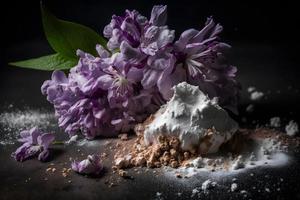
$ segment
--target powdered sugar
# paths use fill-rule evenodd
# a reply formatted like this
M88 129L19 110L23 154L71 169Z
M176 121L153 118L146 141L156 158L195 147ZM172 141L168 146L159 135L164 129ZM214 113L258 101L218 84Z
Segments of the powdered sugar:
M264 93L263 92L255 91L251 93L250 98L251 100L256 101L262 99L262 98L264 95Z
M2 130L1 133L2 135L0 136L1 140L0 139L0 144L4 145L9 144L14 144L18 136L20 131L32 127L36 126L42 129L46 129L49 130L49 127L57 127L57 123L55 117L53 113L42 110L32 109L26 109L24 110L11 110L4 112L3 111L0 115L0 126Z
M291 120L286 126L285 128L287 135L292 136L297 135L295 134L299 132L298 125L295 121Z
M273 127L277 128L281 126L281 119L278 117L274 117L270 119L270 126Z

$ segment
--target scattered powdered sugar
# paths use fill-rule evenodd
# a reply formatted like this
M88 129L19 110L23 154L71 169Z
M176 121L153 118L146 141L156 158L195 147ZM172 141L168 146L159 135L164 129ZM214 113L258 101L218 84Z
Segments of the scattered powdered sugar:
M195 188L192 190L192 194L191 197L196 197L194 196L199 195L200 191L199 188Z
M156 194L155 199L158 200L163 200L164 199L161 192L156 192Z
M33 127L36 126L42 129L49 129L49 127L57 127L57 124L56 119L53 113L48 111L33 109L26 109L24 110L11 110L4 112L3 111L0 115L0 125L1 131L0 140L0 144L4 145L9 144L14 144L19 135L19 132L25 129L28 129Z
M255 91L251 93L250 98L251 100L256 101L261 100L264 95L264 93L263 92Z
M71 137L70 138L69 140L65 142L65 144L70 145L76 143L78 139L78 135L75 135Z
M254 105L253 104L249 104L246 108L246 111L250 113L254 111Z
M262 98L264 95L264 93L259 91L254 87L250 86L250 88L249 86L247 90L248 92L249 94L250 92L250 99L254 101L258 101L258 100L262 99Z
M277 128L281 126L281 119L278 117L274 117L270 119L270 126L273 127Z
M254 92L256 89L255 87L251 86L247 88L247 91L250 93Z
M237 183L232 183L231 186L231 191L234 192L238 189L238 187Z
M286 125L285 130L287 134L287 135L292 136L296 135L296 132L297 134L299 130L298 128L298 124L294 121L292 120Z
M230 176L234 174L240 173L254 168L261 167L280 167L286 165L289 161L289 156L284 152L286 151L285 146L281 145L281 143L275 139L269 138L257 141L255 145L246 152L241 153L240 155L235 157L230 153L226 155L221 153L220 155L216 154L208 157L198 157L193 159L185 166L174 169L170 168L166 168L165 175L170 178L174 178L176 174L180 174L183 177L191 177L198 174L207 173L212 177L221 177Z
M201 189L205 192L203 193L208 193L209 191L210 190L214 188L217 184L217 183L212 181L209 179L204 182L202 184Z

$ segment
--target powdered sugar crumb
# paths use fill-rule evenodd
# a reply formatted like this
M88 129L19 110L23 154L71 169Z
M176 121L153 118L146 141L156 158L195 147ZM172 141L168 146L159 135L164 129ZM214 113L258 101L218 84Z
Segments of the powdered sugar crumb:
M264 95L264 93L263 92L255 91L251 93L250 98L251 100L256 101L261 100Z
M270 119L270 126L273 127L277 128L281 126L281 119L278 117L274 117Z
M287 134L287 135L292 136L297 135L295 134L299 132L298 125L295 121L292 120L286 125L285 130Z

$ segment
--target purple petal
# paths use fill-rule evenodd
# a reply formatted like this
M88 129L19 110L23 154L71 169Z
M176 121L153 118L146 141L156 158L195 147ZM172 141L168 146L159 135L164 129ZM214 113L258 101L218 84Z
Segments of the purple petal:
M100 57L101 58L108 58L110 55L111 54L100 45L98 44L96 45L96 49L98 53L98 54Z
M26 153L27 149L31 147L32 146L28 143L24 143L23 145L18 148L17 149L17 150L10 155L14 158L15 158L16 161L22 162L29 156Z
M186 70L181 67L183 66L177 65L174 72L172 74L166 75L164 73L158 81L158 85L159 91L162 95L165 100L171 100L169 99L173 96L173 92L172 87L184 81L186 81Z
M183 50L188 43L199 31L198 31L194 29L189 29L183 32L178 40L178 41L175 42L175 45L176 49L180 51Z
M161 26L165 25L167 18L167 6L159 5L155 6L154 6L152 10L151 15L150 23L152 23L152 24L157 26Z
M88 155L87 159L80 161L81 162L75 161L71 164L72 170L81 174L98 174L102 171L103 167L101 161L100 162L100 157L97 155Z
M38 137L43 133L36 127L32 127L34 128L30 129L31 141L30 140L31 144L38 144L38 140L37 142Z
M156 85L157 81L159 78L162 72L162 71L155 70L155 69L148 68L144 70L144 76L142 80L141 81L142 84L145 89L148 89Z
M101 76L97 79L97 83L98 83L100 88L104 90L106 90L111 87L112 84L114 80L111 76L111 75L106 74Z
M145 55L142 54L139 49L134 48L127 43L125 41L121 43L120 50L122 54L124 60L128 61L129 62L134 64L138 64L140 62L145 59Z
M43 150L40 154L39 152L38 159L39 160L44 162L48 160L47 159L49 158L50 153L48 149L45 149L47 150Z
M66 77L64 72L57 70L55 70L52 74L52 80L58 83L67 83L68 81L68 79Z
M49 145L53 142L55 138L54 134L50 133L44 133L44 134L38 137L37 140L38 144L42 146L43 146L44 151L45 150L48 149Z

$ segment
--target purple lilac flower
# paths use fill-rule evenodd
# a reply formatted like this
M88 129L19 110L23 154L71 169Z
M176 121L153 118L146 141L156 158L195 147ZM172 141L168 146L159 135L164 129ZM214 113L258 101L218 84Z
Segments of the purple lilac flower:
M167 17L166 6L154 6L152 10L150 20L135 11L126 11L124 16L113 16L111 22L104 28L104 36L109 39L107 46L111 53L99 45L95 46L99 55L95 56L78 50L79 61L77 65L71 69L67 77L62 71L54 71L51 80L45 81L41 89L43 94L47 96L47 100L54 105L56 115L60 126L71 136L80 131L88 140L100 135L107 136L114 136L120 132L130 130L135 124L143 121L151 114L155 112L172 97L173 93L171 89L174 85L184 81L197 86L211 97L218 97L221 106L236 111L239 88L235 80L236 68L228 64L225 55L230 46L219 41L219 35L222 30L222 26L214 22L212 18L208 18L204 28L200 31L192 29L183 32L178 40L174 42L175 33L165 25Z
M100 160L100 158L99 156L94 154L95 155L89 155L86 157L88 158L81 161L74 161L71 165L72 170L73 170L78 173L83 174L96 175L100 173L103 170L103 166Z
M99 55L96 57L78 50L80 58L77 66L71 69L68 77L61 71L54 71L52 75L52 79L45 82L42 87L42 92L54 106L59 125L71 136L80 131L86 138L91 139L99 135L108 136L114 136L120 131L127 131L132 128L135 123L140 122L148 115L147 111L143 110L143 117L138 116L139 109L138 100L133 96L137 96L143 88L141 87L140 83L143 73L141 69L129 67L122 59L121 54L117 53L109 57L109 53L97 46ZM146 106L151 104L151 100Z
M48 151L49 146L55 138L53 134L49 133L43 133L35 127L31 129L23 131L20 134L21 138L17 140L24 143L23 144L23 145L19 147L16 151L12 153L12 157L14 157L17 161L21 162L34 156L38 155L38 160L42 161L46 161L48 159L49 155L49 149Z

